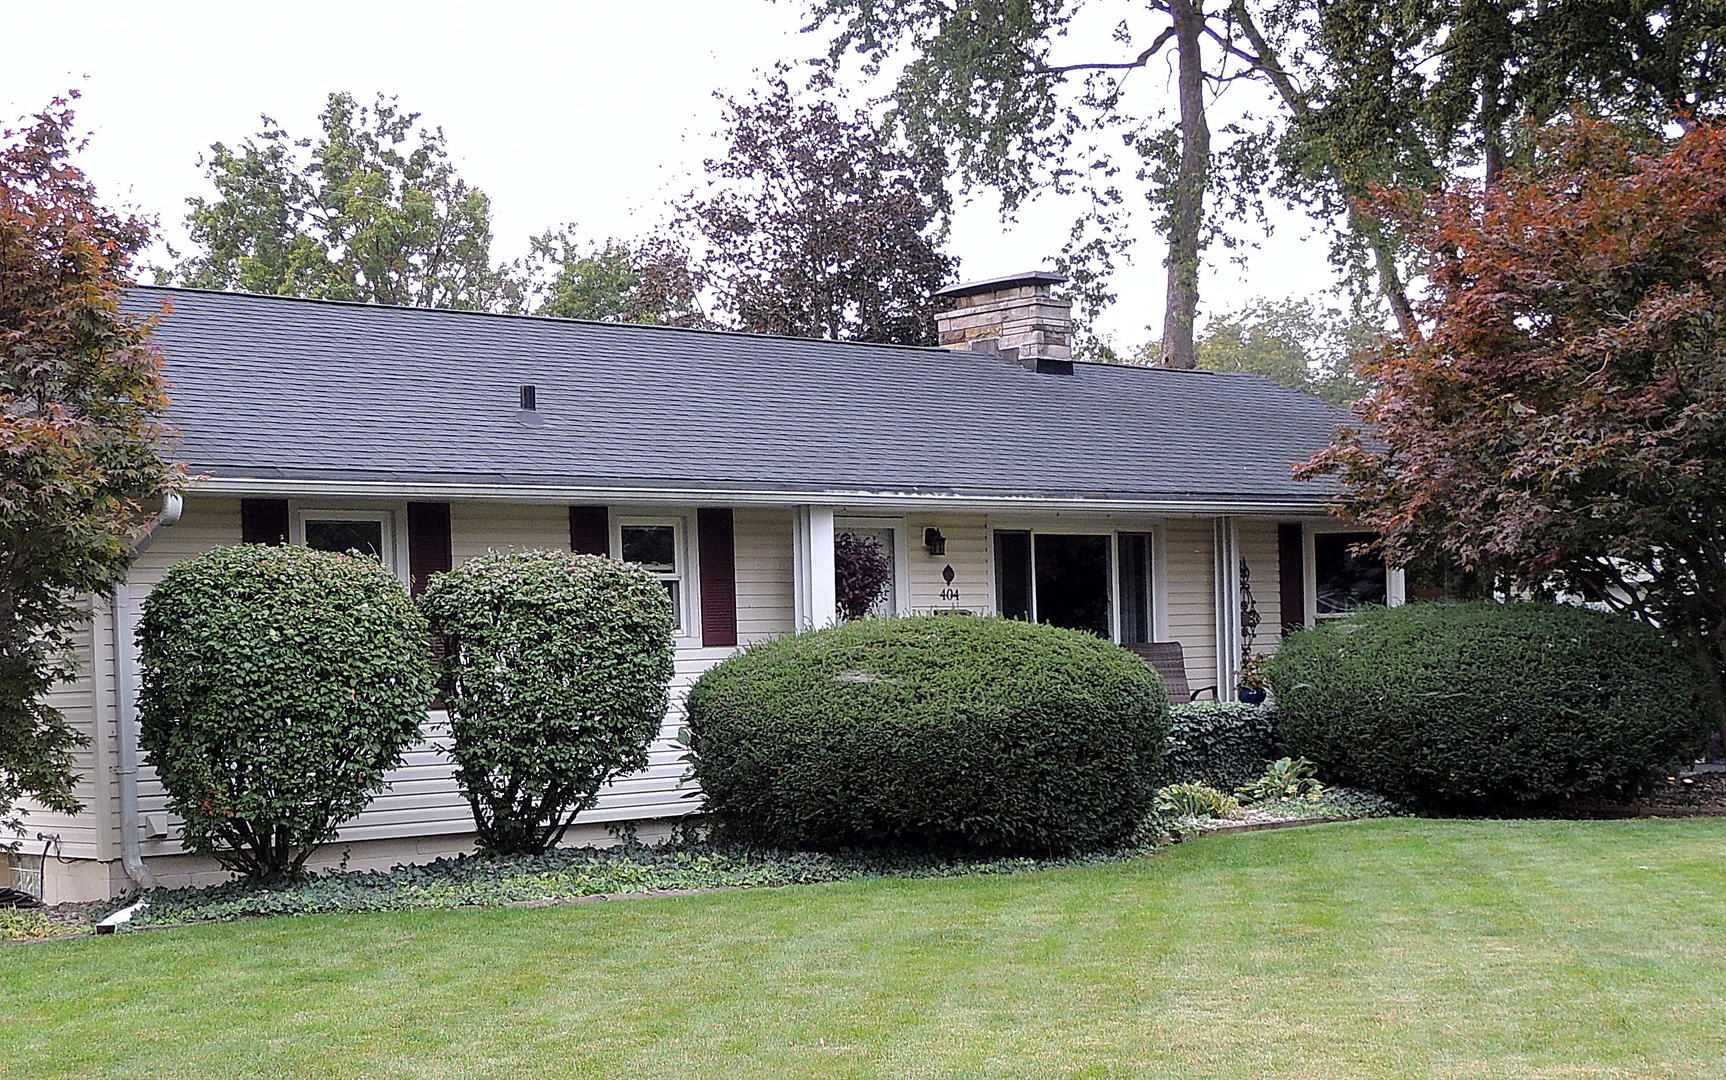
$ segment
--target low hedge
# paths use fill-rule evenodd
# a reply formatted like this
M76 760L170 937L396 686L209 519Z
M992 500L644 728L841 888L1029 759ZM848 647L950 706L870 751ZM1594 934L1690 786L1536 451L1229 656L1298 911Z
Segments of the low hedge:
M996 852L1050 852L1100 849L1128 842L1152 808L1168 722L1166 691L1153 671L1133 654L1088 634L996 618L945 615L857 622L757 645L706 672L690 691L688 710L693 769L718 835L727 839L792 848L901 847Z
M1275 717L1271 707L1237 702L1191 702L1172 706L1170 734L1164 757L1161 784L1203 783L1230 792L1262 773L1266 762L1276 756Z
M1327 777L1429 806L1479 810L1530 808L1573 800L1622 796L1703 747L1711 726L1697 666L1655 631L1631 620L1566 604L1418 603L1396 609L1373 609L1290 636L1268 663L1267 676L1279 707L1279 735L1284 751L1316 760Z

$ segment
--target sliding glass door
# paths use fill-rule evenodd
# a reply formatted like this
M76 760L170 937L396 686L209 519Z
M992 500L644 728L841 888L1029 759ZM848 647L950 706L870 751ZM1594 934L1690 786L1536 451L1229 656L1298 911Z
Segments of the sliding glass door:
M995 533L997 611L1004 616L1086 631L1108 639L1117 638L1116 603L1120 605L1119 640L1131 642L1152 640L1151 575L1150 533L1091 534L1003 530Z
M1033 534L1034 579L1037 622L1090 632L1105 638L1112 637L1110 593L1110 537L1106 535L1060 534Z
M1121 533L1117 535L1119 600L1120 612L1118 641L1123 644L1146 643L1156 640L1152 593L1153 573L1153 546L1151 533Z

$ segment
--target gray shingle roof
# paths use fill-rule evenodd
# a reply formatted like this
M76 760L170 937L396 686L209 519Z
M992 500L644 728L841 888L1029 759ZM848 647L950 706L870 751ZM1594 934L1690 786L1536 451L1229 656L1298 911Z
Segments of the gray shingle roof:
M882 492L1125 502L1179 499L1316 504L1330 489L1292 481L1289 467L1326 443L1338 415L1327 405L1257 377L1080 363L1071 375L1037 374L992 355L600 323L363 305L194 290L139 287L127 304L140 311L171 303L157 333L172 394L170 422L184 434L178 453L194 471L225 479L406 481L784 492ZM535 384L542 426L527 426L516 418L521 384Z

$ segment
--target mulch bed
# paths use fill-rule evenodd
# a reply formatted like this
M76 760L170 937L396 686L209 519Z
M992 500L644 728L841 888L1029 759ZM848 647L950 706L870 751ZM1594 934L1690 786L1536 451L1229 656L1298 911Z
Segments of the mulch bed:
M1223 818L1197 818L1184 820L1182 828L1194 834L1223 834L1264 830L1351 820L1351 818L1313 813L1306 814L1295 812L1275 813L1248 805L1240 808Z
M111 899L84 902L59 904L36 909L57 925L72 930L87 932L91 930L95 921L112 910L117 905Z
M53 937L47 937L0 941L0 947L32 943L85 935L93 932L94 922L114 907L113 901L88 901L22 909L30 913L45 916L53 926Z

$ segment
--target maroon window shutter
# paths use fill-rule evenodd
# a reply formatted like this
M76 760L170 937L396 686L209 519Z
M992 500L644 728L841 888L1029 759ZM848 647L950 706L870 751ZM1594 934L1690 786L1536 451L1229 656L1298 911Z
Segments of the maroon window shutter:
M697 510L697 528L702 644L706 647L735 646L737 642L737 622L733 512L729 509L710 508Z
M283 545L287 543L289 531L289 508L287 500L267 499L241 499L242 542L249 544Z
M432 574L450 571L452 567L451 517L449 503L409 503L407 509L410 590L415 596L424 591Z
M569 506L570 547L573 552L584 554L608 555L610 550L609 517L607 508L602 506Z
M1295 630L1306 626L1304 570L1305 566L1303 529L1300 523L1278 523L1278 559L1282 632L1284 636Z
M453 566L450 507L448 503L409 503L407 507L407 530L410 591L415 596L423 592L433 574L449 571ZM440 672L448 644L442 634L432 633L429 643L432 660ZM441 684L429 707L444 708Z

